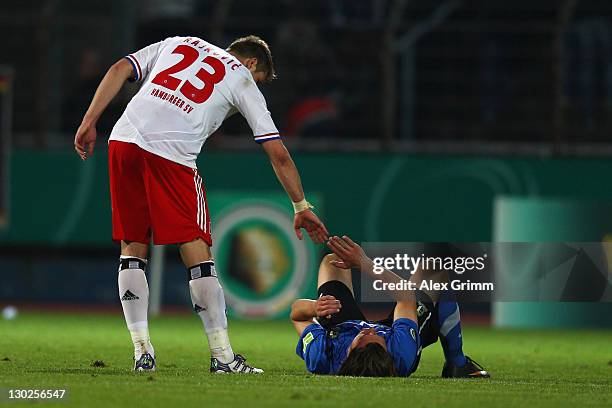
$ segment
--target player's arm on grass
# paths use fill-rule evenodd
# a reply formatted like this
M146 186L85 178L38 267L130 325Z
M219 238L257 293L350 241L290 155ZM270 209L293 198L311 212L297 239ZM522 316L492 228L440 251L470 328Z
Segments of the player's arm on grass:
M294 218L294 229L299 240L303 239L301 228L305 229L314 243L322 243L326 241L328 237L328 232L325 226L311 209L305 200L305 196L303 190L299 173L290 154L280 139L263 142L263 147L268 156L275 173L278 179L294 204L296 211ZM299 203L305 203L303 208L299 208Z
M328 317L340 311L341 305L339 300L332 296L326 295L327 296L322 296L316 300L304 299L297 299L292 305L290 318L299 336L301 336L305 328L311 324L316 323L313 318L320 317Z
M133 74L133 68L131 63L126 59L123 58L110 67L97 89L90 105L76 133L74 141L75 150L82 160L86 160L88 156L93 154L96 138L97 137L96 126L98 120L108 105L121 89L123 85Z
M340 257L341 261L334 260L330 261L333 265L343 269L358 269L363 274L377 280L381 280L384 283L400 283L403 279L392 272L385 269L379 274L374 273L373 262L359 245L354 242L347 236L340 237L334 236L329 239L327 245L336 255ZM416 307L416 300L413 292L406 290L404 291L392 291L391 295L396 302L394 316L394 320L405 318L417 322Z

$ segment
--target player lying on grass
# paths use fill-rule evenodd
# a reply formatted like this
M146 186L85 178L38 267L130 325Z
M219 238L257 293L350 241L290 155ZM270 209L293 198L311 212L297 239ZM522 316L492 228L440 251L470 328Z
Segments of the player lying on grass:
M76 134L74 144L78 154L84 161L93 154L96 137L96 122L126 81L140 82L141 86L114 127L109 139L109 170L113 232L113 239L121 244L118 283L121 302L134 347L135 371L155 370L155 353L149 337L147 313L149 291L145 273L149 244L178 244L182 259L187 269L187 278L193 307L203 322L211 354L211 372L230 373L259 373L263 371L247 365L243 357L233 352L228 335L224 295L217 278L217 273L211 251L212 242L210 217L204 185L195 162L206 140L232 114L239 112L245 117L254 135L254 141L262 145L280 182L293 202L295 233L302 240L302 227L306 230L313 241L321 243L327 239L327 231L305 198L298 171L289 153L282 142L257 84L275 78L274 64L268 45L259 37L249 36L236 40L225 50L196 37L173 37L148 46L120 60L111 67L99 86Z
M408 376L417 369L422 349L436 342L440 338L446 360L442 372L442 377L488 378L489 374L478 364L463 354L459 308L455 301L436 301L438 294L433 292L403 291L394 294L396 302L393 311L386 319L376 322L368 321L354 298L350 269L358 269L362 274L391 283L401 281L400 277L386 270L380 275L374 275L372 271L373 264L361 247L347 237L340 238L333 236L328 242L328 246L335 253L325 256L320 266L318 277L318 300L299 299L292 306L291 318L300 338L296 350L297 354L305 361L308 371L317 374L329 374L376 377L391 376ZM447 278L447 272L428 272L427 278L442 281ZM418 282L425 276L421 270L416 272L411 280Z

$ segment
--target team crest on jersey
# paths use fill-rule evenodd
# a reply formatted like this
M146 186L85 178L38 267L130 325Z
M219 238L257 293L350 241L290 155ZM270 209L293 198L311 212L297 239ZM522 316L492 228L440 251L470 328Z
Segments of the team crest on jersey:
M339 335L339 330L335 329L331 329L328 333L329 338L332 339L336 339Z

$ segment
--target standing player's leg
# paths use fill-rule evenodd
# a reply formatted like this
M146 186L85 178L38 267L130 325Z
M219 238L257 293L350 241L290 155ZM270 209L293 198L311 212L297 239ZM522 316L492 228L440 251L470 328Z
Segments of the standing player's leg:
M134 345L135 363L135 370L155 369L154 349L151 343L148 326L148 311L149 289L145 273L148 245L136 242L130 242L122 241L118 280L119 294L126 322Z
M262 370L247 365L243 357L233 352L229 339L227 327L226 308L223 290L218 280L214 262L210 249L212 242L210 231L210 219L203 182L197 170L170 161L147 152L146 157L146 173L147 197L151 215L154 244L179 244L180 253L187 271L190 292L194 311L201 317L208 340L211 353L211 372L220 372L260 373Z
M115 141L109 143L109 168L113 231L113 239L121 244L118 279L119 295L127 326L134 346L135 371L155 369L154 350L150 340L148 328L148 302L149 290L145 274L150 229L149 212L144 181L144 161L141 148L133 144Z
M226 307L223 290L218 280L217 274L208 244L199 238L193 241L180 245L180 253L188 272L189 288L194 310L201 318L208 341L211 354L211 372L222 373L262 373L261 369L255 368L246 364L244 357L234 353L229 339L226 312Z
M187 269L190 293L194 310L202 320L207 337L212 358L216 359L222 363L229 363L233 361L234 355L229 339L227 328L226 308L223 291L219 282L209 246L201 238L197 240L180 245L180 254Z

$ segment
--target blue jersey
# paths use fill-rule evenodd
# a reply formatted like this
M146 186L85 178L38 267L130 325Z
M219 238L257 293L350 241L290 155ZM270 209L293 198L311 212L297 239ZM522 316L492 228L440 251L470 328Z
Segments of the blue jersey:
M335 326L333 330L327 330L318 324L311 324L303 331L296 348L297 355L305 361L308 371L317 374L337 374L341 366L347 357L347 351L353 340L361 330L368 328L374 328L378 334L385 339L387 350L393 358L398 376L408 376L416 369L417 357L420 352L420 342L418 324L410 319L401 318L394 321L391 327L358 320L350 320Z

